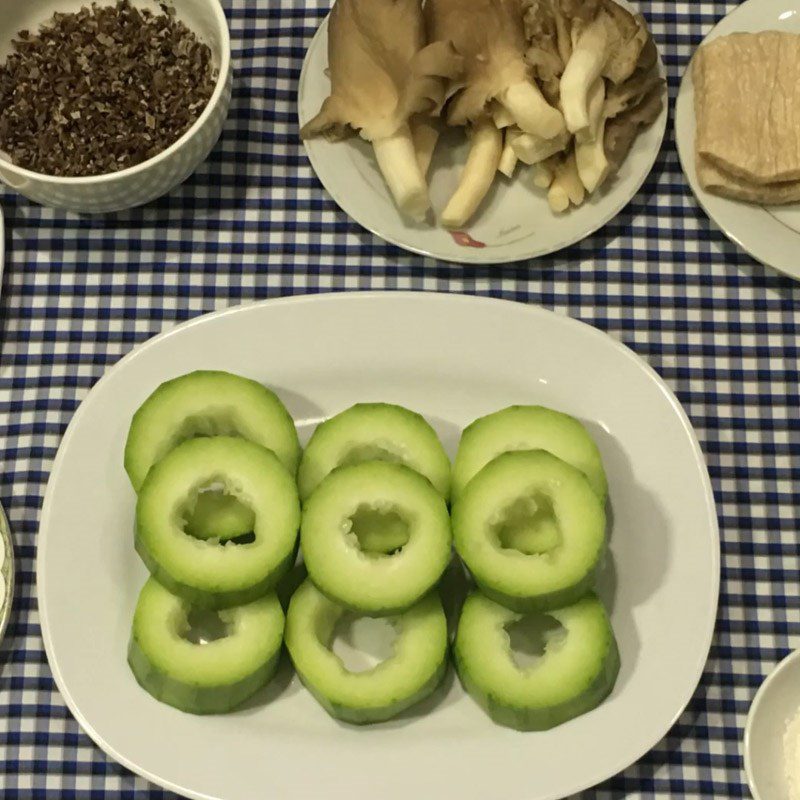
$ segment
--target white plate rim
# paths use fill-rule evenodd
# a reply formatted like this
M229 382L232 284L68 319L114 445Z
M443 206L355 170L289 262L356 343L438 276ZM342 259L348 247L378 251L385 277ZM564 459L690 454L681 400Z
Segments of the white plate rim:
M2 288L4 271L5 257L5 235L4 216L1 203L0 206L0 295L2 292Z
M719 598L721 553L716 501L700 442L688 416L674 393L653 367L622 342L585 322L538 306L527 305L510 300L457 293L401 291L352 291L290 296L247 303L198 316L175 326L137 345L115 364L109 367L84 398L67 427L52 465L41 513L39 530L46 528L50 525L51 501L50 483L55 480L67 455L69 443L82 419L89 395L139 354L155 347L161 342L187 329L205 324L211 320L234 315L253 308L304 303L336 302L338 298L358 296L366 302L375 297L399 297L420 302L463 302L489 305L504 304L511 311L545 316L560 324L581 328L586 334L605 341L608 345L636 364L657 386L677 416L692 445L693 456L700 467L706 504L705 508L712 547L712 575L709 587L711 603L700 657L695 665L691 683L675 712L663 729L641 745L633 756L626 756L591 782L582 781L566 789L566 795L553 795L550 800L582 791L612 777L636 762L649 752L675 724L692 699L700 683L715 632ZM142 767L106 743L77 706L63 678L53 651L44 584L40 581L43 565L43 551L37 542L36 565L36 587L43 644L54 681L67 707L86 734L104 753L127 769L156 785L196 800L220 800L215 796L188 789L161 777Z
M721 36L736 32L752 30L737 27L740 19L751 13L764 14L765 0L746 0L717 22L695 49L683 73L675 106L675 136L678 155L682 170L697 202L705 213L726 237L758 262L796 280L800 280L800 268L786 256L791 249L800 247L800 234L778 220L762 206L724 198L706 191L699 185L694 159L694 148L696 127L693 104L690 100L689 93L693 94L691 66L693 56L702 45ZM760 224L755 228L731 217L737 213L745 212ZM769 236L752 234L760 226L769 226ZM800 4L796 4L796 11L800 11ZM782 10L789 10L781 3Z
M331 184L320 176L325 172L313 140L302 141L303 146L316 178L340 210L361 227L379 238L408 252L449 263L483 265L511 263L542 258L577 244L601 230L619 215L637 195L650 175L662 151L669 118L669 97L665 88L663 110L657 121L650 127L657 132L657 146L653 147L647 166L635 180L635 189L628 194L621 195L619 202L610 205L608 210L591 223L582 228L581 233L567 238L555 245L541 249L522 252L514 249L515 243L482 248L462 247L458 255L445 249L426 248L418 246L374 225L366 223L351 213L351 206ZM306 50L300 76L297 95L298 99L297 108L298 124L301 128L305 121L302 116L302 99L309 72L310 55L315 47L320 47L322 37L327 35L329 14L317 28ZM660 49L657 48L659 67L662 75L666 80L666 71ZM630 9L631 5L625 0L620 0L621 4ZM634 145L641 140L641 133Z
M3 591L0 595L0 643L3 639L11 616L14 595L15 579L15 558L13 542L7 517L1 504L0 506L0 548L3 552L3 560L0 574L4 579L4 586Z

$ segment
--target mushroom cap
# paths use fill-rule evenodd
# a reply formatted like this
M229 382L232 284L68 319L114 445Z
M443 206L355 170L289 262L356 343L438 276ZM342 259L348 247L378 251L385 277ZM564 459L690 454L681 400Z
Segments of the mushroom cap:
M455 76L460 68L460 60L446 43L436 42L426 47L425 27L420 0L337 0L330 17L328 57L331 90L318 115L302 128L301 137L306 138L322 134L331 139L342 138L352 130L359 131L367 141L392 136L414 113L429 113L440 107L445 97L445 80Z
M642 52L650 36L642 16L635 16L612 0L600 0L601 4L600 13L605 21L608 37L608 48L609 56L602 74L615 84L621 83L629 78L637 67Z
M523 0L428 0L425 6L425 16L429 37L435 41L446 41L452 43L456 53L463 58L464 72L458 82L452 85L453 97L448 108L448 122L452 125L461 125L483 118L488 112L489 103L510 85L530 79L530 68L524 58L527 45L523 21Z
M656 69L645 70L636 70L632 76L622 84L610 86L607 92L604 113L605 118L613 118L638 105L646 95L650 93L655 87L664 85L664 81Z
M560 79L565 67L565 56L571 48L569 41L569 20L563 13L559 0L529 0L524 17L524 27L529 46L526 52L526 60L532 67L535 77L539 80L547 100L552 104L557 104L559 97Z
M562 14L571 21L573 45L579 38L582 32L589 24L599 20L605 29L607 45L606 50L606 60L602 74L616 85L626 80L637 67L642 52L651 38L644 19L641 15L634 15L613 0L559 0Z
M569 19L587 23L593 20L596 16L603 4L603 0L558 0L563 14Z
M604 149L608 160L616 170L627 156L638 134L640 128L652 124L662 112L664 103L663 89L660 82L641 98L639 103L627 109L617 116L607 121L604 136Z

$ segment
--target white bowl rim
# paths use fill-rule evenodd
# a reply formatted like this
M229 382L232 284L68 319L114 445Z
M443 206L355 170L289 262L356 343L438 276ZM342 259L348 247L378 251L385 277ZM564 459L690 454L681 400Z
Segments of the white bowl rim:
M794 662L800 660L800 650L795 650L786 656L775 666L762 683L757 691L749 709L746 721L743 741L744 759L744 767L748 785L754 800L762 800L753 776L751 755L752 751L751 745L752 725L759 712L761 704L769 692L772 685L779 675L793 666Z
M218 29L222 35L220 68L214 91L200 116L184 134L170 146L156 155L136 165L119 171L93 176L80 176L68 177L54 176L22 168L0 155L0 171L30 180L62 186L82 186L105 183L138 174L169 158L194 136L211 115L218 104L226 85L231 63L231 46L229 26L220 0L201 0L211 7L214 14Z

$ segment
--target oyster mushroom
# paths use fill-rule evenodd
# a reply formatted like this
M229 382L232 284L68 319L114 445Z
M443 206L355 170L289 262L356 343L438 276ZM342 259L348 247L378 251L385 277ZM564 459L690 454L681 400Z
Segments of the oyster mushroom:
M568 129L574 134L585 132L591 125L589 110L589 95L598 78L603 77L615 84L621 84L630 77L638 65L640 56L650 37L643 18L633 15L612 0L561 0L561 8L572 21L571 30L572 52L564 68L560 84L561 104Z
M471 150L462 174L459 186L440 218L446 227L461 227L472 217L491 186L503 155L503 137L495 119L504 127L511 122L522 131L547 139L561 135L566 128L560 111L549 104L539 88L525 59L527 44L524 27L522 0L428 0L425 6L425 16L430 39L451 43L457 54L463 58L464 72L459 79L451 81L449 92L452 96L447 107L447 123L471 127ZM503 165L505 169L513 169L508 154Z
M355 132L373 145L378 165L397 205L403 213L416 220L422 220L431 206L423 168L430 159L418 151L408 122L417 115L435 114L444 100L446 82L458 75L462 63L447 43L435 42L426 46L425 29L420 0L336 0L329 22L329 65L331 93L316 116L301 129L301 138L307 138L322 135L331 140L341 139ZM420 150L430 148L430 139L417 139Z

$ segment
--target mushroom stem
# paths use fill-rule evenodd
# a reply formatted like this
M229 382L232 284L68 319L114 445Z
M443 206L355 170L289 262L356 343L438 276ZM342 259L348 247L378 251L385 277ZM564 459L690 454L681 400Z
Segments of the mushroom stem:
M409 126L405 123L394 134L386 138L374 140L372 143L379 167L395 201L400 210L415 221L422 221L430 207L428 188L419 164L413 138Z
M544 139L551 139L563 134L565 127L565 121L561 112L549 104L536 84L531 81L523 81L510 85L498 98L499 102L511 113L520 129L525 132L536 135Z
M411 131L418 164L423 177L427 176L435 149L440 135L439 129L429 118L421 117L416 117L411 124Z
M514 171L517 167L517 156L509 138L510 131L506 131L506 142L503 148L503 152L500 158L500 162L497 166L497 171L500 172L508 178L514 178Z
M590 124L585 134L576 137L575 154L577 168L581 181L589 194L593 193L600 185L608 173L609 165L605 152L604 140L605 120L603 113L605 97L605 82L603 78L597 78L590 91L588 104Z
M526 133L521 134L513 140L512 145L519 160L530 165L538 163L561 151L565 150L569 144L570 139L566 132L553 139L545 139Z
M473 215L490 188L498 169L503 147L503 138L501 133L490 120L484 120L474 124L470 151L457 189L450 199L440 218L442 225L449 228L458 228L464 225Z
M590 124L588 104L589 91L601 73L607 58L608 35L600 14L595 18L581 34L573 49L572 55L566 65L561 80L561 103L567 128L573 134L582 133Z
M501 130L513 126L515 122L514 118L507 108L501 105L496 103L493 108L492 113L493 120L497 128Z
M543 189L549 188L554 178L554 173L550 166L546 162L541 162L533 166L533 175L532 179L534 186Z
M548 193L548 200L553 211L560 213L567 211L571 204L577 206L583 203L585 196L585 190L578 174L574 151L570 153L557 169Z

